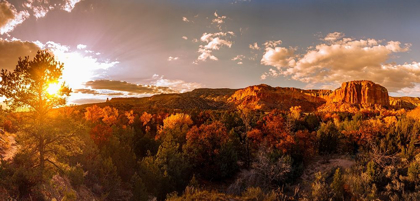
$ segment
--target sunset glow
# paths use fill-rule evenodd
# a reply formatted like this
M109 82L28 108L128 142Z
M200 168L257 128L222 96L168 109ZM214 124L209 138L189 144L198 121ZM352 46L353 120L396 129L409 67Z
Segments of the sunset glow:
M53 95L57 94L60 90L61 86L59 83L52 83L48 85L47 92L48 94Z
M0 135L0 200L105 200L109 201L254 200L329 200L333 201L370 200L420 200L420 0L199 0L0 0Z

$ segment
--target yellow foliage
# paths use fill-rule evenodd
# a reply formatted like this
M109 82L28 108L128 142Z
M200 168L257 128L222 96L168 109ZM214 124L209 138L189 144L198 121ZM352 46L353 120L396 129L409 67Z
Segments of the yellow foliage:
M164 126L163 127L164 129L169 128L167 129L172 129L178 126L181 126L185 124L187 125L191 125L193 122L188 114L178 113L173 115L172 115L164 119L163 122Z
M299 119L302 111L301 106L293 106L291 107L290 108L290 114L293 119Z
M94 123L98 122L99 120L103 115L103 109L96 105L94 105L91 107L86 108L85 117L86 120L91 121Z
M414 109L408 112L407 111L407 116L417 120L420 120L420 107L418 107Z

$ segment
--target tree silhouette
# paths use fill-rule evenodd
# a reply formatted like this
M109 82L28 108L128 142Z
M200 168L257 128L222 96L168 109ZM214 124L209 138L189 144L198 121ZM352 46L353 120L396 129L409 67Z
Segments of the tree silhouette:
M13 111L17 109L23 109L23 111L28 111L28 117L25 122L26 124L20 126L21 134L17 136L24 152L37 154L39 164L33 165L39 167L40 175L42 178L46 162L48 162L58 168L60 164L55 160L56 156L63 154L63 151L68 152L72 152L80 149L76 148L72 144L77 143L74 124L70 123L68 118L64 118L65 115L58 115L54 117L49 113L52 109L65 105L66 99L71 93L71 89L62 83L58 91L53 94L48 93L48 87L52 84L58 84L62 76L64 65L56 61L49 51L38 51L35 57L31 60L27 57L19 59L18 63L14 71L9 71L4 69L1 71L0 94L6 98L5 104Z

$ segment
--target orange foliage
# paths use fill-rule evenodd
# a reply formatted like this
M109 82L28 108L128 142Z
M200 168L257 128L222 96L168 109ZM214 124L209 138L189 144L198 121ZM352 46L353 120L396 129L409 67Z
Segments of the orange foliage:
M189 130L186 136L187 142L187 149L191 154L195 154L196 160L197 162L214 158L214 156L219 154L221 146L227 142L229 138L225 127L222 122L216 121L209 125L204 125L204 124L199 127L195 126Z
M96 105L91 106L93 107L87 107L86 110L85 115L85 119L88 121L92 121L90 122L96 123L100 120L99 119L103 117L103 109Z
M140 119L143 124L143 126L144 126L149 123L152 118L152 115L147 113L148 112L144 112L141 116Z
M266 143L268 147L272 148L276 148L283 151L284 153L288 152L295 143L294 139L286 129L285 119L279 114L277 114L277 111L272 111L271 113L263 118L263 125L260 131L255 130L251 130L247 135L249 139L257 143L258 144L263 142Z
M102 121L106 124L108 125L112 125L117 123L118 116L118 111L117 109L112 107L107 106L103 108L103 117Z
M12 121L8 120L5 120L3 123L3 127L5 131L12 133L16 132L17 130L16 126L13 125Z
M112 134L112 128L106 125L100 124L97 125L91 129L90 134L91 139L98 145L101 145L109 140L109 138Z
M86 120L94 123L98 123L102 118L102 122L108 125L112 125L117 123L118 115L118 110L115 108L107 106L103 108L98 107L100 106L95 105L94 106L86 108L85 117Z
M134 115L133 110L130 110L130 112L126 111L125 113L125 117L126 116L128 120L128 124L130 125L134 123L135 116Z

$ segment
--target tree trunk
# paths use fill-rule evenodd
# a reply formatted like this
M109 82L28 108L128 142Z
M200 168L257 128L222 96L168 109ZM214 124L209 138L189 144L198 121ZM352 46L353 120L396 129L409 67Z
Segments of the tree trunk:
M45 165L44 150L44 140L42 139L40 140L39 149L39 160L40 166L39 170L41 181L42 183L43 179L43 174Z

